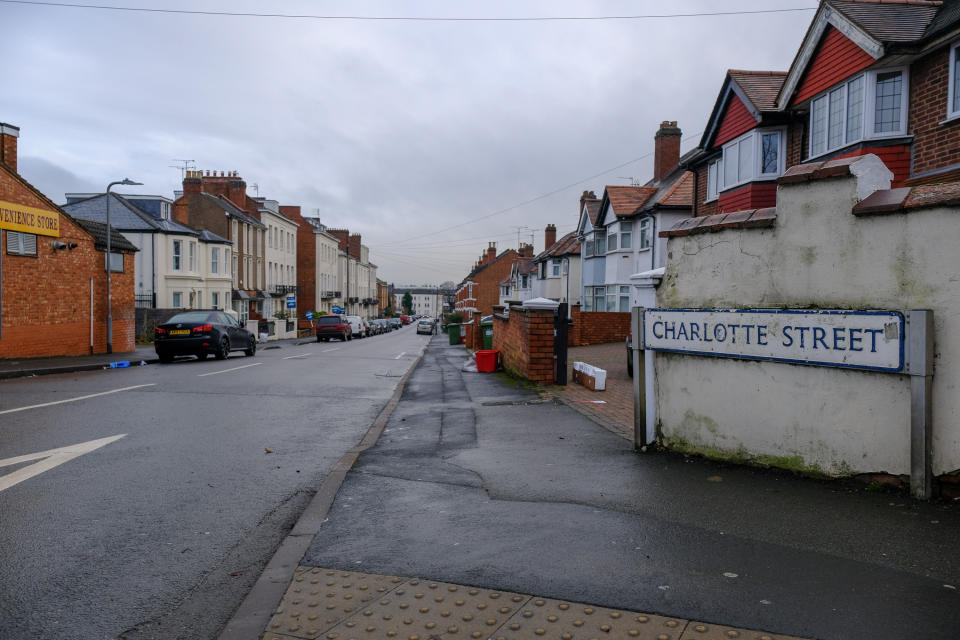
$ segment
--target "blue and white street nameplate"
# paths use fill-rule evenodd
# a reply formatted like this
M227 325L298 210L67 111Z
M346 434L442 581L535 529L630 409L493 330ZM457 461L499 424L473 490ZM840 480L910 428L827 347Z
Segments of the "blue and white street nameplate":
M643 343L645 349L710 356L761 360L895 372L904 369L904 319L901 313L881 311L800 310L645 309L643 319Z

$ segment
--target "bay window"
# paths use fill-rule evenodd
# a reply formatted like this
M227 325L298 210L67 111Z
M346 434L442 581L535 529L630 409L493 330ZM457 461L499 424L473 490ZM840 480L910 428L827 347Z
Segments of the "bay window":
M723 145L722 159L708 165L708 179L707 194L708 200L715 198L720 190L725 190L755 180L774 179L782 173L783 167L785 133L784 129L758 129L743 135ZM711 171L719 184L711 186Z
M711 162L707 165L707 191L706 202L714 200L718 197L719 187L719 183L721 176L719 172L722 160L718 159Z
M651 240L652 218L645 218L640 221L640 249L648 249L651 245Z
M584 257L593 257L594 253L594 241L592 233L589 233L584 236Z
M618 247L617 246L617 240L616 225L613 225L607 229L606 242L606 251L609 252L616 251Z
M813 99L810 106L810 136L809 151L810 157L816 157L862 140L902 135L906 134L908 87L908 76L905 68L866 72L823 93Z
M620 249L628 249L632 247L632 222L620 222Z

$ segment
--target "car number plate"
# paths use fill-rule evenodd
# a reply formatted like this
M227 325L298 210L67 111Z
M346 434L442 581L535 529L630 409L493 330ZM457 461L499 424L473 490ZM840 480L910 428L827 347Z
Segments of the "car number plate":
M190 334L190 330L186 329L174 329L169 331L170 335L186 335Z

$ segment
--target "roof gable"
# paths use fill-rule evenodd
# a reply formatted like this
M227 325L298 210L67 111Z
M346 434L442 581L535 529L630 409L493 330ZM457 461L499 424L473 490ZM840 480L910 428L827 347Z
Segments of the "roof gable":
M822 2L805 36L788 72L777 98L777 107L782 110L793 102L793 97L818 51L825 32L832 27L874 60L878 59L884 55L884 45L832 6L829 2Z
M639 213L644 204L656 193L658 187L648 186L639 187L635 186L610 185L606 186L595 226L599 227L607 224L608 211L612 211L615 218L623 218L632 216Z
M777 112L776 97L786 77L787 72L732 70L728 70L700 142L700 148L707 149L725 142L737 136L761 122L764 113ZM731 130L739 133L730 135Z
M712 146L720 146L757 126L759 118L748 110L743 101L736 95L731 94L723 117L718 127Z
M797 104L810 98L873 64L875 60L872 56L834 27L827 27L812 59L801 79L791 104Z

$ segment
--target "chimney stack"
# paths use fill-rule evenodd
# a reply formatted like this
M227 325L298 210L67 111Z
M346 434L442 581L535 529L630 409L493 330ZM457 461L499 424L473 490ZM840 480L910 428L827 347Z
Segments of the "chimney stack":
M328 227L327 232L338 240L338 245L341 250L347 250L349 242L349 231L345 229L329 229Z
M486 263L492 262L496 257L496 242L489 242L487 252Z
M349 237L349 255L350 255L358 260L361 260L361 234L351 234Z
M680 156L681 130L677 126L677 121L663 121L655 136L654 167L653 182L658 182L678 164Z
M578 211L578 217L583 211L585 202L590 201L596 201L597 197L594 191L590 190L584 190L580 198L580 207Z
M553 223L546 225L545 232L545 239L544 250L548 249L556 243L556 227Z
M533 245L524 243L520 245L518 253L520 257L531 258L533 257Z
M0 122L0 161L15 173L18 171L18 164L17 159L18 151L17 147L20 127Z

